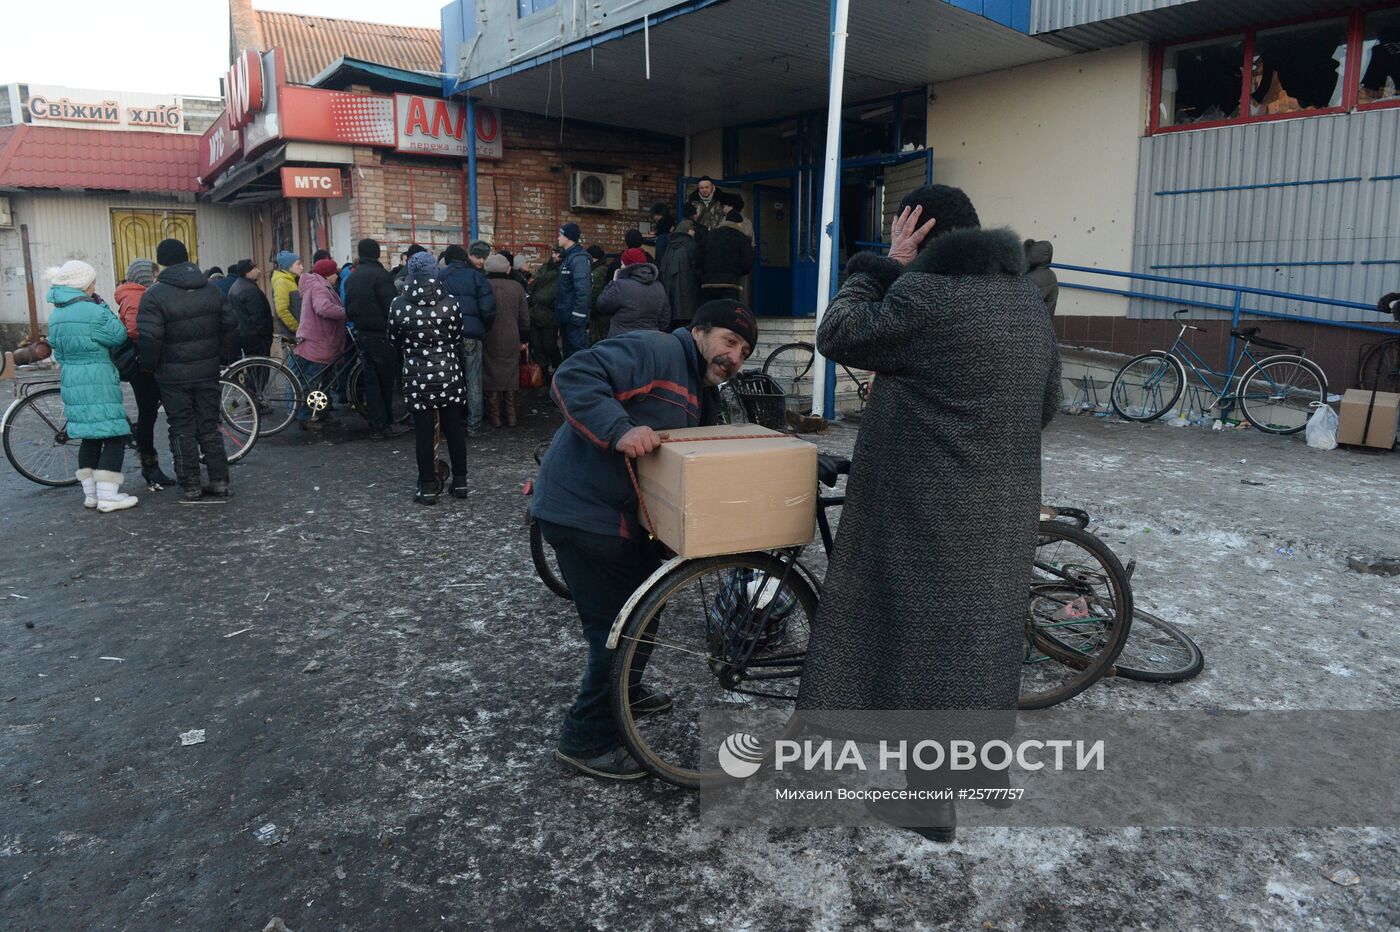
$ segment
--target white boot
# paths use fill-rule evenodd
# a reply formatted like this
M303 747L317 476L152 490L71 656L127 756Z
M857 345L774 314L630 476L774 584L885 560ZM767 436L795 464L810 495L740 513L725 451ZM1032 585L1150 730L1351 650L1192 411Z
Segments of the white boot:
M96 488L93 469L85 468L76 470L76 478L80 481L84 496L84 507L91 509L97 506Z
M96 487L98 512L107 512L128 509L137 505L139 500L134 496L120 492L123 475L118 472L98 470L93 473Z

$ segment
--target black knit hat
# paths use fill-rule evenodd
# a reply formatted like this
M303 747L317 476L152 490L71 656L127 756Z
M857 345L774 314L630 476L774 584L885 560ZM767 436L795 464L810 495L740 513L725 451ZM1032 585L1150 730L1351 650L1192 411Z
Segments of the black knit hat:
M626 231L624 235L625 248L640 248L643 244L643 237L639 229L633 228Z
M606 254L604 249L599 244L593 244L586 249L586 253L596 261L604 258Z
M380 243L372 238L363 238L357 245L357 253L360 258L366 260L379 260L381 253Z
M930 239L959 229L980 228L980 220L972 203L964 191L958 188L945 185L931 185L916 189L905 196L900 203L899 212L916 205L922 208L918 221L920 227L932 217L937 221L929 235Z
M691 326L715 326L729 329L747 341L751 348L756 347L758 339L758 330L756 320L752 312L738 302L730 299L717 299L703 303L696 309Z
M447 262L456 261L466 263L469 257L467 252L461 245L453 244L445 248L439 257L442 261Z
M156 252L156 263L162 267L167 267L184 263L189 261L188 252L184 244L176 239L165 239L158 244Z

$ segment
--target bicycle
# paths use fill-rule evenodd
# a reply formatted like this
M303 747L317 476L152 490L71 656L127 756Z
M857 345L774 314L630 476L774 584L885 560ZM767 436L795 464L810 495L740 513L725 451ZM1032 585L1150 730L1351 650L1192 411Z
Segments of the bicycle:
M1381 340L1365 348L1359 360L1357 378L1357 386L1363 390L1400 393L1400 335ZM1379 301L1377 312L1390 314L1400 324L1400 294L1388 294Z
M539 577L549 590L561 598L572 601L572 596L558 566L553 550L545 540L540 525L533 515L529 502L532 496L534 483L532 479L526 483L523 492L527 500L526 518L532 562ZM550 440L537 445L533 455L538 466L541 462L550 444Z
M714 748L701 749L699 713L742 709L772 716L777 728L788 728L822 583L802 560L805 545L780 550L667 561L628 599L609 635L608 646L617 649L611 677L614 712L629 752L652 774L673 784L696 789L727 779L710 756ZM1089 517L1066 508L1041 523L1033 567L1030 574L1020 709L1041 709L1074 698L1109 673L1127 640L1134 608L1128 574L1108 547L1078 525ZM845 493L826 494L850 468L850 460L823 456L819 458L817 523L823 548L829 557L834 541L826 509L844 505ZM634 717L627 697L644 667L648 683L677 697L676 708L664 715Z
M363 365L351 331L350 344L340 358L314 373L308 386L294 367L271 357L247 356L228 365L222 376L241 385L256 398L263 418L262 434L266 436L275 436L291 424L300 405L310 409L313 421L331 406L331 392L344 378L348 402L357 413L368 419L368 403L364 383ZM278 338L289 359L300 339L279 334Z
M1215 401L1203 408L1203 412L1218 407L1224 419L1237 403L1245 419L1259 431L1277 435L1290 435L1303 431L1314 404L1328 402L1328 386L1325 374L1313 361L1306 359L1301 348L1259 337L1259 327L1230 329L1231 336L1244 341L1243 352L1231 363L1228 373L1216 372L1185 340L1186 331L1205 332L1203 328L1181 320L1188 311L1185 307L1172 314L1182 328L1169 350L1153 350L1132 358L1119 369L1112 383L1110 401L1114 411L1127 420L1146 423L1159 418L1174 406L1187 386L1186 366ZM1251 352L1251 345L1282 352L1259 359ZM1250 364L1236 382L1236 373L1247 358ZM1221 382L1218 390L1211 379Z
M57 379L49 378L16 383L14 399L0 418L0 433L6 458L23 477L42 485L56 487L76 485L77 454L80 440L67 434L67 420ZM225 440L229 463L240 462L251 450L259 437L260 415L255 399L240 385L221 378L220 431ZM123 382L124 401L130 422L136 404L128 386ZM135 450L134 428L128 449Z
M776 380L781 387L791 407L801 410L810 410L812 402L810 382L804 395L800 390L802 380L810 378L816 356L814 344L799 341L782 345L770 352L763 362L762 372ZM853 389L859 401L859 410L863 411L868 398L872 382L871 378L862 378L853 370L843 364L837 363L839 371L836 378L836 390L838 395L843 393L842 374L850 386L843 390L848 392Z

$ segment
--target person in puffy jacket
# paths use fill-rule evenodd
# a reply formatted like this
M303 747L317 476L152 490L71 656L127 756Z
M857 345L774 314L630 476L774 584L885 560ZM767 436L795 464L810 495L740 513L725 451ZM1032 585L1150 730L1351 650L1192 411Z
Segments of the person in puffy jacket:
M55 306L49 320L47 337L60 368L60 389L70 437L80 440L76 476L84 492L84 506L104 512L128 509L139 503L135 497L121 492L123 451L131 433L122 399L119 374L109 352L129 341L120 319L93 293L97 273L89 263L71 259L48 274L51 285L46 299Z
M531 329L530 343L533 358L541 366L546 382L551 378L553 371L557 369L563 358L559 348L559 330L555 317L555 305L563 250L557 244L552 248L549 260L537 270L528 292Z
M276 268L273 272L270 281L272 293L272 305L278 333L287 336L297 333L300 308L299 281L305 270L303 261L294 253L283 249L276 256Z
M445 290L454 297L462 313L464 337L463 346L467 399L467 436L476 436L481 429L483 418L482 363L483 342L496 313L495 295L482 270L486 258L490 253L490 245L477 240L471 246L470 253L457 245L447 246L441 257L445 265L437 277Z
M463 420L466 397L466 381L460 358L462 339L462 313L456 301L439 281L437 264L427 251L411 256L406 267L404 292L392 301L387 334L402 353L404 402L413 413L418 483L415 502L426 505L436 504L438 493L436 474L436 431L439 426L446 441L452 470L450 490L453 497L467 498L465 436Z
M269 356L274 330L274 323L270 304L258 283L261 276L261 269L250 259L244 259L230 267L230 277L234 278L234 283L228 291L229 302L239 321L242 353L247 356Z
M160 389L152 373L139 371L129 380L137 406L138 417L134 432L143 477L151 491L159 491L165 486L173 486L176 481L161 471L154 443L154 428L160 405ZM118 304L118 313L130 340L134 343L138 342L137 315L141 298L154 282L155 263L148 259L136 259L131 262L126 271L126 280L116 288L114 296Z
M329 394L333 389L326 377L332 366L345 354L347 337L345 326L346 314L336 287L340 270L332 259L324 258L317 261L309 273L304 273L299 280L301 300L301 316L296 334L297 342L293 352L294 363L301 382L309 390L318 387ZM296 419L304 430L319 430L323 420L314 417L309 408L303 403L298 408Z
M356 341L363 367L368 419L373 437L384 438L391 436L391 426L394 420L392 398L396 372L400 365L397 352L386 336L392 300L399 294L393 278L380 262L381 247L377 240L366 238L359 242L357 248L358 261L349 276L344 280L345 308L348 319L355 329Z
M623 252L618 276L605 287L598 301L598 312L612 317L607 339L638 330L667 330L671 316L671 309L665 288L659 280L657 267L647 260L646 253L638 247Z
M184 244L172 238L158 244L156 261L162 268L155 284L142 296L137 316L140 368L154 373L166 413L177 478L182 490L182 502L221 501L228 497L229 467L219 428L221 392L219 384L221 364L237 358L240 333L237 319L227 300L189 259ZM208 473L209 485L201 487L200 477L201 454Z
M488 282L495 292L497 312L484 344L483 361L483 388L486 394L489 421L492 427L501 427L503 412L506 426L515 427L518 421L516 395L519 388L521 348L529 335L529 312L525 289L512 275L512 264L504 255L496 254L486 259L485 266Z
M1027 277L1035 284L1039 291L1051 318L1055 315L1059 289L1058 278L1050 266L1053 260L1053 245L1048 241L1038 241L1028 238L1023 244L1027 261Z

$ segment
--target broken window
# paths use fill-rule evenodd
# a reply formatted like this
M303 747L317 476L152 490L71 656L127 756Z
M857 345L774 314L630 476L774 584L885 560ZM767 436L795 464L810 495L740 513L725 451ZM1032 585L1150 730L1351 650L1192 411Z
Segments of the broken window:
M1163 58L1158 126L1162 127L1229 120L1238 116L1242 91L1243 37L1233 37L1171 47L1165 50Z
M1348 39L1346 20L1339 19L1257 32L1254 40L1249 113L1253 116L1275 115L1338 107L1343 103L1345 65Z
M1358 103L1363 104L1400 99L1400 9L1367 13L1364 19L1360 51Z

